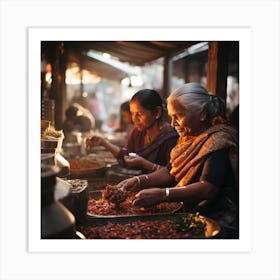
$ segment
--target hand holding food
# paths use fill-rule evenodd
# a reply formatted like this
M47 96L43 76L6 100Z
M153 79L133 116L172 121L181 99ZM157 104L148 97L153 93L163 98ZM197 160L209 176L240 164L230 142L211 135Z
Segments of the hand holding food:
M136 192L140 190L140 180L138 176L134 176L136 177L129 178L125 180L124 180L117 185L116 186L117 188L121 188L127 190L125 191L129 191Z
M110 202L115 204L117 208L120 204L126 200L127 196L127 191L122 188L118 188L115 186L110 185L108 184L103 192L103 199L107 199Z
M142 163L144 159L136 154L134 155L132 155L124 156L124 161L126 166L131 168L135 167L139 167L142 166ZM131 152L130 154L132 154Z
M152 188L150 189L146 189L139 192L135 195L135 198L133 202L133 206L148 207L161 203L166 201L166 196L165 189L159 188Z
M86 150L90 150L92 147L97 146L103 146L105 141L102 137L98 136L94 136L96 135L89 137L86 139Z
M124 191L124 189L116 188L116 185L107 185L101 192L103 198L96 198L94 191L93 197L88 200L88 215L94 217L109 217L131 216L140 215L140 216L149 214L152 215L158 213L173 213L181 208L182 204L177 202L166 202L160 203L151 207L138 207L133 205L133 201L135 197L134 193Z

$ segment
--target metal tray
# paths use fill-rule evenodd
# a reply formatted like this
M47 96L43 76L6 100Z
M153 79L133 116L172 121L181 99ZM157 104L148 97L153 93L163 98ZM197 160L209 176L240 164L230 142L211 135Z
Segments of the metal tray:
M96 162L96 167L92 168L76 169L71 169L71 164L70 167L70 172L71 178L76 176L91 175L100 175L100 176L105 174L106 170L106 164L103 162Z
M141 222L150 221L167 220L174 221L179 218L187 215L187 213L173 213L169 214L164 214L144 216L139 217L135 216L125 217L118 217L110 218L112 217L103 218L91 217L90 219L88 216L84 224L85 227L92 227L90 226L96 227L103 226L110 222L115 224L125 224L130 223L136 221L143 221ZM194 239L200 238L207 239L216 238L218 239L222 238L221 229L219 225L213 220L207 217L203 216L202 216L204 219L206 223L206 227L205 236L203 237L185 237L188 238Z
M109 168L108 169L106 173L107 173L107 176L112 176L119 177L124 179L132 177L138 175L142 174L142 171L140 170L130 169L123 167L119 165L114 165Z
M172 203L173 208L172 209L172 210L164 212L163 211L157 212L152 213L146 212L141 213L141 212L125 214L113 215L103 215L93 214L88 211L87 212L87 216L91 218L101 218L105 219L131 217L137 217L154 216L158 216L170 214L178 212L182 207L183 205L181 202L170 202L169 205ZM90 191L89 194L89 199L101 200L102 198L102 190L97 190L95 191Z

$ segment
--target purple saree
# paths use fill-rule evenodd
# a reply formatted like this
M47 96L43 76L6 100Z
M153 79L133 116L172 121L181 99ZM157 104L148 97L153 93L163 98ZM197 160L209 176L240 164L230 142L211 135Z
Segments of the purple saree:
M175 129L170 126L166 126L153 142L151 142L148 146L144 147L144 141L146 132L140 132L135 126L132 130L129 136L126 146L122 148L117 158L121 160L124 156L131 152L137 153L140 156L154 163L164 166L168 164L170 159L170 152L176 144L179 137Z

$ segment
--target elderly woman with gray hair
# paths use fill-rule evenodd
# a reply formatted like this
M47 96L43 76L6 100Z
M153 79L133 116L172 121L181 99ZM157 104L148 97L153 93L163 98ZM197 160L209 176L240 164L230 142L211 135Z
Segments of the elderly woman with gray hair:
M238 132L227 123L225 116L225 105L223 101L210 93L202 86L196 83L187 83L170 94L167 101L168 113L172 121L172 126L176 129L180 136L178 143L172 150L170 156L170 164L164 168L147 175L136 176L120 182L116 187L136 192L134 206L148 207L163 202L171 202L180 201L184 203L184 207L187 212L198 212L217 221L225 233L224 238L239 238L239 215L238 206L239 202L238 145Z

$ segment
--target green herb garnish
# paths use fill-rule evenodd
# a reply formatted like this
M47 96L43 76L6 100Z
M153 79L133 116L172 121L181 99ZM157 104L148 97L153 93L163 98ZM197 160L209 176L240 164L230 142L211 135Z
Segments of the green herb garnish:
M206 221L198 212L194 214L190 213L185 216L179 218L174 221L175 227L177 231L185 233L188 235L196 237L204 237L205 235L206 225Z

